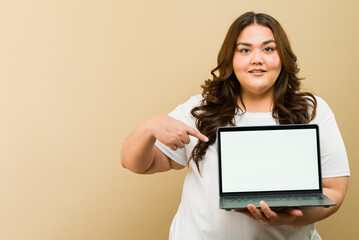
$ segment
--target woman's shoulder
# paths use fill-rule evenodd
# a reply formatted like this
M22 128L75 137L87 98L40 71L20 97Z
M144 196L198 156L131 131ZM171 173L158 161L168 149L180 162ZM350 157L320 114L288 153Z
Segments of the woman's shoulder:
M204 98L203 97L201 94L196 94L198 95L191 96L188 100L183 103L179 105L179 107L189 109L191 109L195 107L200 105L202 102Z
M192 96L191 97L181 104L178 105L169 115L177 119L181 119L183 120L185 118L192 118L191 111L193 108L200 105L203 99L202 95L200 94Z
M315 98L317 102L317 112L319 112L329 114L333 114L333 113L327 102L322 98L318 96L315 96Z
M313 121L314 123L318 123L326 120L333 115L333 112L326 101L322 98L318 96L314 96L317 102L316 115L316 116Z
M193 102L192 103L197 105L201 103L204 98L203 98L202 94L199 94L195 95L191 97L190 97L189 101Z
M181 121L186 124L194 128L196 127L195 124L196 119L194 117L191 113L191 110L195 107L200 105L203 99L202 95L198 94L191 97L186 101L178 106L168 114L171 117Z

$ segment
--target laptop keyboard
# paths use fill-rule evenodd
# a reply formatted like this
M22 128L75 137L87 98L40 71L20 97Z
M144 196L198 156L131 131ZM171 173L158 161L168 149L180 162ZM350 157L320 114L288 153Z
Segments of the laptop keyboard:
M295 195L297 196L289 195L282 195L278 196L270 196L242 197L236 197L230 198L232 197L225 198L226 203L237 203L244 202L253 203L262 201L286 201L291 200L296 201L309 200L313 200L324 199L319 195Z

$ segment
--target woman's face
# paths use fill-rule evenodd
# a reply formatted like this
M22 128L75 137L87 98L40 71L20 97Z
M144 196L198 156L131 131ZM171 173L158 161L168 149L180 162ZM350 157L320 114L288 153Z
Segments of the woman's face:
M273 86L280 73L282 64L278 54L275 40L272 31L267 27L259 25L250 25L241 32L237 39L235 53L234 51L233 64L234 72L241 85L242 97L259 97L268 95L272 96L273 92Z

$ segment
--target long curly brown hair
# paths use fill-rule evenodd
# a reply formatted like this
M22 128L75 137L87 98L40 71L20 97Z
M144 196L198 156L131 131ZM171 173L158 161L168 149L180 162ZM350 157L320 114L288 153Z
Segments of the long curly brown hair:
M209 138L209 142L198 141L191 154L191 159L193 159L200 172L199 163L203 158L209 146L215 143L216 140L217 128L223 126L235 126L234 116L240 111L245 113L245 107L241 97L241 87L239 82L234 73L233 66L233 58L237 39L240 33L248 26L254 24L265 26L272 30L276 43L278 52L282 65L281 71L274 85L273 104L272 116L277 122L277 124L306 124L313 120L316 114L316 109L317 103L315 97L310 92L300 92L300 82L302 79L297 76L299 69L297 65L297 58L293 52L286 34L277 20L270 16L262 13L247 12L239 17L233 22L228 31L218 55L217 63L217 67L210 72L213 78L208 80L202 85L203 91L202 95L203 99L201 105L193 108L190 113L196 118L196 125L198 130ZM238 105L238 99L242 102L244 109L241 109ZM214 73L218 71L218 76Z

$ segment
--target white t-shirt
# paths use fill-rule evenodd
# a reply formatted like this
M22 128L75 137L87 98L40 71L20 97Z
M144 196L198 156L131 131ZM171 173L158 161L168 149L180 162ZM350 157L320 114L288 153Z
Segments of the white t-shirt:
M321 239L315 228L315 224L299 227L286 225L274 226L265 226L240 213L229 211L219 209L219 194L217 142L210 146L207 150L203 160L199 164L202 176L200 175L194 162L189 160L192 151L197 142L195 137L190 136L191 141L184 148L173 151L161 143L157 141L156 146L167 156L182 165L191 167L185 179L180 206L173 220L170 231L170 240L186 240L190 239L221 240L242 239L246 240L263 239L281 239L285 240L292 239ZM323 99L316 97L318 103L317 108L317 117L310 123L315 123L319 125L320 129L320 143L322 163L322 178L345 176L350 176L349 167L345 147L334 117L333 113ZM193 107L200 105L203 98L200 94L192 97L186 102L180 105L168 115L179 120L195 129L195 119L190 112ZM276 125L271 112L263 113L252 113L248 112L240 115L235 116L236 126L261 125Z

